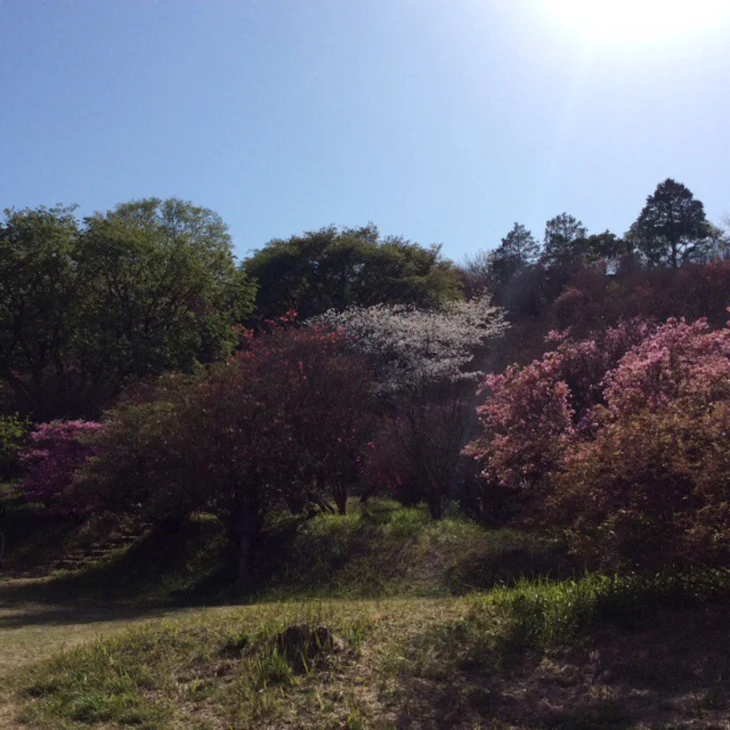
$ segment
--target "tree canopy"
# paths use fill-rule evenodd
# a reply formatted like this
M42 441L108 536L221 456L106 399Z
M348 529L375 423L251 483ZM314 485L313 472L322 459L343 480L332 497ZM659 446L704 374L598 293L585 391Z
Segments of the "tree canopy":
M696 199L688 188L675 180L669 178L658 185L654 193L648 197L646 203L637 220L633 223L627 236L631 240L638 251L650 266L669 265L674 268L693 261L704 261L707 250L712 247L713 228L707 220L702 202Z
M191 370L198 361L212 361L230 350L235 341L230 327L252 311L255 289L234 260L225 224L211 211L177 200L146 199L125 204L78 222L73 208L8 210L0 226L0 378L12 388L18 408L37 417L95 415L111 401L123 386L137 379L171 370Z
M459 275L453 264L442 258L439 246L425 247L398 237L381 237L376 226L369 225L361 228L337 228L333 226L283 240L273 240L244 262L244 269L260 285L256 311L262 318L276 318L293 309L304 319L335 309L339 311L355 306L372 306L378 304L402 304L430 307L461 297Z

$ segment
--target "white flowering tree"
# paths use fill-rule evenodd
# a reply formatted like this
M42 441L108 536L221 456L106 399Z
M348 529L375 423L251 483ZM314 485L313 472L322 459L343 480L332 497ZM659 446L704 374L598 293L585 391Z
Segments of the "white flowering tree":
M451 303L437 310L421 310L409 307L381 305L365 308L353 308L340 312L330 311L316 318L315 322L343 332L351 348L371 361L375 374L375 390L380 399L387 422L381 444L388 467L399 472L393 476L401 486L404 479L411 482L409 490L412 500L425 499L434 518L441 517L443 500L451 491L462 447L469 439L469 426L473 418L472 385L480 373L474 364L476 354L485 352L489 342L503 333L507 325L502 310L492 304L488 295L471 301Z
M476 374L471 365L476 353L483 349L487 342L503 333L506 327L503 310L491 304L491 297L485 296L474 300L451 303L437 310L422 310L406 306L378 305L366 308L353 308L340 312L330 311L310 321L319 323L344 332L352 348L372 361L375 367L378 394L384 395L460 382L475 378Z

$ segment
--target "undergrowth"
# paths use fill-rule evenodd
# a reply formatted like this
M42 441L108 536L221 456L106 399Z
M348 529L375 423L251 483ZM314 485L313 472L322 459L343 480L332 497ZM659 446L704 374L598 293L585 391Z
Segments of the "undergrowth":
M407 508L388 500L378 499L361 505L352 501L346 515L323 515L274 532L268 546L269 571L264 575L258 595L261 600L276 600L293 597L372 598L379 597L464 595L476 589L484 590L498 584L512 584L524 576L550 576L555 579L574 573L575 567L559 543L515 530L487 530L455 512L438 521L432 521L425 506Z

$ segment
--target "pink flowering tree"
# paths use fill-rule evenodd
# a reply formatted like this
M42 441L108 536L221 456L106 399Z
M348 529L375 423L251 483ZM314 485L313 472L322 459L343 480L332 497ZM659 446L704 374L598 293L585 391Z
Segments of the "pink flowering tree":
M21 461L26 470L26 477L17 487L28 502L41 503L51 512L68 516L84 516L94 508L88 499L78 494L74 488L77 471L92 457L99 455L99 447L94 444L93 438L101 428L101 423L77 420L73 421L54 421L40 425L29 435L27 444L21 454Z
M648 569L725 562L730 555L730 456L726 445L730 428L730 329L712 331L704 319L692 324L671 319L631 350L605 378L605 406L594 411L595 439L584 441L567 453L560 468L553 476L552 513L568 523L575 549L595 563L614 568Z
M549 334L549 340L556 348L526 366L511 366L503 373L486 376L481 392L486 396L486 402L478 410L481 426L481 435L467 447L467 453L480 462L485 480L504 487L534 491L545 486L545 477L558 467L564 454L576 443L590 435L594 407L604 402L602 382L606 375L632 346L642 341L650 331L649 325L638 319L608 330L598 338L574 342L567 332Z
M713 331L703 319L692 324L672 319L654 329L641 322L626 323L596 339L575 342L560 336L557 349L523 368L515 367L486 379L487 400L480 412L483 435L468 448L479 461L486 479L532 499L533 516L542 523L566 527L575 551L596 565L613 569L646 570L721 562L730 558L730 456L726 444L730 428L730 328Z

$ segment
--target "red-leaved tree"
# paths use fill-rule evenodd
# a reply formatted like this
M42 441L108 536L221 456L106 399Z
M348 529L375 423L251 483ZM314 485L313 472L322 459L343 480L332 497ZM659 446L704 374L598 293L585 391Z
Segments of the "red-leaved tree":
M201 510L214 514L224 526L239 555L239 582L244 585L250 577L251 562L267 517L280 508L299 511L311 504L327 509L331 498L344 513L348 489L358 478L363 450L370 439L371 421L369 375L359 359L344 348L338 333L322 328L298 329L286 320L257 335L245 331L243 348L233 357L195 378L162 381L153 402L125 405L110 414L103 436L105 456L91 465L85 481L118 509L127 509L174 526L192 511Z

